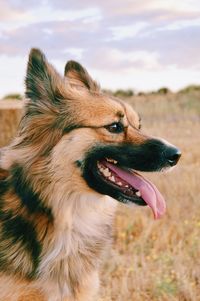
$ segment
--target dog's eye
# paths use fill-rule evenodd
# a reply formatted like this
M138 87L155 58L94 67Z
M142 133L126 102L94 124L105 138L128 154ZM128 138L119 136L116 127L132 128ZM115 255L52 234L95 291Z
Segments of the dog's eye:
M122 133L124 131L124 127L122 123L120 122L115 122L117 123L113 123L109 125L105 126L105 127L109 132L119 134L117 133Z

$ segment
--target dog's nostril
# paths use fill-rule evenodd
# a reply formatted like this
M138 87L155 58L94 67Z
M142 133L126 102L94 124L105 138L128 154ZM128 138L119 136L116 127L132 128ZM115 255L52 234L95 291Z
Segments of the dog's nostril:
M170 148L166 153L166 157L168 161L171 166L176 165L181 156L181 151L179 149L175 148Z

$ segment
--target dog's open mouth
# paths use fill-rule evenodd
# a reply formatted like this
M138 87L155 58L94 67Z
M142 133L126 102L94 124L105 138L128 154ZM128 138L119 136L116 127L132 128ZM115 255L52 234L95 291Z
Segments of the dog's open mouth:
M120 194L122 201L126 203L131 202L138 204L143 206L148 205L152 210L155 218L159 218L165 213L166 207L165 201L163 197L154 184L140 175L134 171L120 166L116 160L109 158L97 161L97 174L100 179L112 189L116 191Z

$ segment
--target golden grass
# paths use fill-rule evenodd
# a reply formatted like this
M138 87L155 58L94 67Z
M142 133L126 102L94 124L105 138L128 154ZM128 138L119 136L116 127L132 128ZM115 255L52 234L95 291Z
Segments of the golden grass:
M200 300L200 267L199 263L200 249L200 188L199 184L200 174L200 94L180 95L170 94L166 96L153 95L145 97L135 97L128 100L142 116L143 130L149 134L163 137L181 148L183 154L180 162L175 170L167 174L149 174L148 177L153 180L167 200L167 214L159 221L154 221L150 209L135 207L133 209L121 208L116 220L117 228L113 249L102 272L103 278L103 284L102 301L122 301L126 300L135 301L196 301Z
M187 94L152 95L128 98L128 100L141 114L143 122L143 130L149 134L163 137L178 146L182 151L183 155L179 164L170 174L152 174L146 175L155 182L167 201L167 213L160 221L154 221L150 209L138 207L128 208L121 206L116 218L116 230L113 247L104 265L101 275L102 280L101 301L200 301L200 266L199 262L200 252L200 186L199 181L200 175L200 94L195 92ZM4 134L0 130L0 145L4 145L14 133L21 112L11 109L6 111L0 110L1 127L3 118Z
M21 101L7 100L0 100L0 147L7 145L15 134L17 129L17 125L18 125L21 118L22 112L23 102Z

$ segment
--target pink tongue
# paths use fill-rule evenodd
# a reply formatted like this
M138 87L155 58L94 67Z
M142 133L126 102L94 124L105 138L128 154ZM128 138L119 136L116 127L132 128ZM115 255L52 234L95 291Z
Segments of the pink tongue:
M160 192L158 190L155 185L146 179L145 179L140 175L126 171L122 169L121 169L115 165L108 163L110 162L104 161L105 165L111 170L115 172L118 176L124 180L137 190L139 190L143 199L152 210L154 215L154 218L157 219L161 217L165 212L166 208L166 204L164 199Z

